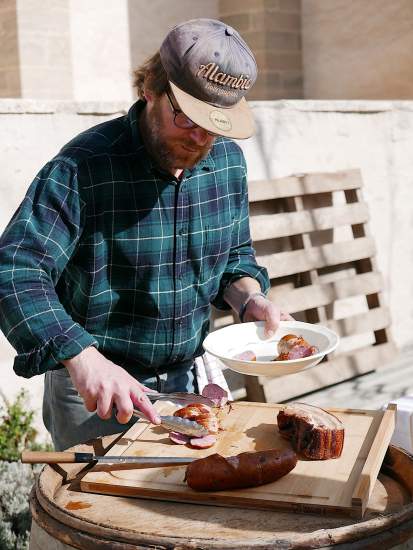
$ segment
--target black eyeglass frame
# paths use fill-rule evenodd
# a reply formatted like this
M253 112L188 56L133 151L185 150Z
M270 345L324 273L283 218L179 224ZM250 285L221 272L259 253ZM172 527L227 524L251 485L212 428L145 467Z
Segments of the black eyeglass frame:
M174 122L175 126L181 129L192 129L196 128L200 126L192 121L182 110L176 108L173 103L169 93L167 89L165 92L169 102L174 118ZM184 126L180 126L176 121L177 116L181 114L182 114L184 115L189 124L190 125ZM213 137L217 137L220 135L215 133L205 130L207 134Z

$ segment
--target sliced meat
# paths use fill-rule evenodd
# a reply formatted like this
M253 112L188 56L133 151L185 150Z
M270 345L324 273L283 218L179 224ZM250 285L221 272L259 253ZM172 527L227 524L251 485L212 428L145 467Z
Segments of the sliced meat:
M174 416L178 416L192 420L196 420L196 418L202 415L208 414L212 414L212 408L204 404L198 403L191 403L184 407L179 409L174 412Z
M325 410L305 403L294 402L289 404L279 412L277 416L278 428L281 434L291 441L293 448L304 457L315 460L322 460L340 457L343 451L345 430L344 426L338 418Z
M196 418L196 422L200 424L206 429L207 429L210 434L217 434L218 432L220 427L218 418L212 413L204 415L197 416Z
M212 400L216 405L220 407L225 405L228 401L228 395L227 391L223 389L223 388L216 384L207 384L202 391L202 395Z
M288 355L288 359L292 360L293 359L297 359L307 357L313 355L313 348L302 345L298 345L294 347L289 351Z
M169 437L172 442L180 445L184 445L188 443L190 441L191 437L187 435L177 432L169 432Z
M225 458L217 453L190 463L186 469L186 481L191 488L198 491L215 491L259 486L268 483L275 481L289 472L294 468L297 462L297 454L291 449L281 450L274 449L264 451L240 453L236 456Z
M311 345L302 337L291 334L287 334L279 340L277 348L278 350L278 356L273 360L277 361L290 360L298 359L306 357L313 355L319 351L317 347Z
M287 334L280 339L277 346L279 355L284 354L288 354L288 353L293 346L301 344L303 339L293 334Z
M210 434L214 434L218 433L220 427L218 419L215 414L213 410L209 407L205 405L201 404L190 404L185 407L181 408L174 412L174 416L175 416L195 421L207 429Z
M255 361L258 359L257 358L254 352L250 350L246 350L246 351L240 353L234 356L233 358L238 360L247 361Z
M189 443L191 447L199 449L207 448L211 447L215 444L217 440L215 436L213 435L206 435L208 436L198 437L194 437L190 439Z

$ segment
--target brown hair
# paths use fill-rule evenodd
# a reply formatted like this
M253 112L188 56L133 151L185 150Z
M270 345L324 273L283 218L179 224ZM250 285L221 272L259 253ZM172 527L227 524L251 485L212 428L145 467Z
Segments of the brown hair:
M162 64L159 51L158 51L144 62L144 63L133 72L133 85L137 90L138 99L145 99L144 93L146 88L150 90L158 97L167 91L168 87L168 79L164 68Z

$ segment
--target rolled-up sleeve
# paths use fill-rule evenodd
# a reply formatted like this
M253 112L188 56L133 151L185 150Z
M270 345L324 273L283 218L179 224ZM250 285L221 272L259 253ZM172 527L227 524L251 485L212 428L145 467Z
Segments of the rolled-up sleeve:
M0 327L8 340L17 352L13 368L18 375L30 377L58 367L60 361L75 356L88 346L97 345L96 340L80 325L69 316L60 302L56 292L56 286L62 272L76 249L82 230L83 213L85 205L79 194L76 167L64 161L55 160L47 164L40 172L31 185L24 199L0 238Z
M219 291L212 304L219 309L228 310L230 307L223 298L224 289L238 279L244 277L250 277L256 280L260 285L262 292L266 293L270 286L270 282L266 268L259 266L256 260L255 251L252 245L249 222L249 210L248 191L246 170L244 166L244 174L242 180L242 197L238 220L233 226L232 239L232 244L227 264L225 270L221 279Z

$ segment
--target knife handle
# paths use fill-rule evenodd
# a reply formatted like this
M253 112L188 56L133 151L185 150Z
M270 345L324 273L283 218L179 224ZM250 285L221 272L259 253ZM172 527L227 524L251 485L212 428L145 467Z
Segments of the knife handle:
M33 451L23 451L21 454L21 462L34 464L37 463L69 463L90 462L94 461L92 453L61 452Z

